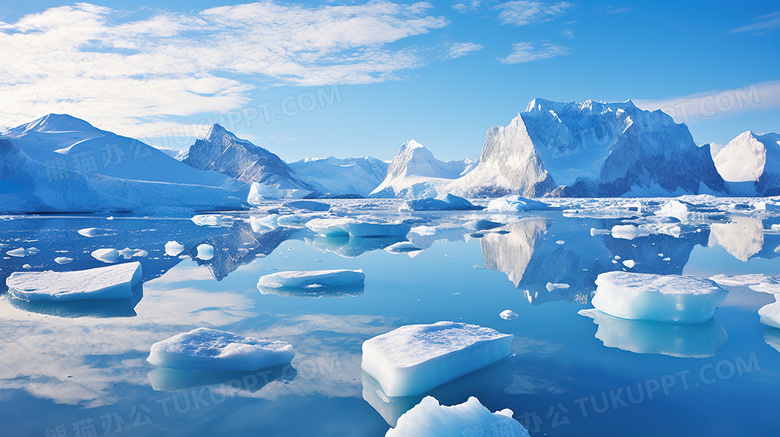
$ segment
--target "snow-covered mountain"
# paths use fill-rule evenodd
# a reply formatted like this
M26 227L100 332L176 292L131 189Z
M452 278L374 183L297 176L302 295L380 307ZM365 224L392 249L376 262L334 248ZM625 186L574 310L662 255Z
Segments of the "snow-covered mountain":
M723 179L729 182L743 182L750 183L749 194L761 196L773 196L780 195L780 134L772 133L761 135L748 131L741 134L731 141L715 155L714 162L717 169Z
M241 139L218 124L214 124L204 139L198 140L190 148L187 154L182 157L182 162L196 169L216 171L248 184L255 183L282 190L303 190L314 191L311 187L297 179L288 165L275 154L246 140Z
M508 126L492 128L488 131L479 163L474 170L448 186L449 190L464 196L492 196L519 194L528 197L550 194L564 196L598 196L602 197L722 193L728 190L714 166L708 146L697 147L685 124L677 124L666 114L660 111L651 112L639 109L630 100L623 103L575 102L561 103L536 98Z
M390 165L385 178L380 185L371 192L371 197L402 197L409 198L432 197L448 192L440 190L473 168L473 162L468 160L444 162L436 159L432 153L422 145L414 140L410 140L402 145L397 152Z
M358 158L345 158L341 159L331 156L327 158L309 158L289 164L296 177L318 191L334 195L356 195L366 197L384 180L388 169L388 163L369 156Z
M50 114L32 122L16 127L5 133L0 150L2 165L0 169L0 212L83 212L113 210L121 211L165 207L185 207L198 210L227 208L234 209L244 207L248 188L246 184L218 173L199 171L187 166L143 142L98 129L87 122L68 115Z

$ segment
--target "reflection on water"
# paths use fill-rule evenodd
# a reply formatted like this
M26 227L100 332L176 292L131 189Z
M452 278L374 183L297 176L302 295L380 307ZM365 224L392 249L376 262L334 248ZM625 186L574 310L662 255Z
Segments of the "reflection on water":
M629 240L612 237L609 231L614 225L651 222L655 218L637 210L627 214L577 214L549 211L524 214L458 213L398 214L397 205L360 201L349 207L336 205L329 214L344 215L353 207L385 217L403 219L414 226L406 238L423 249L415 258L398 257L381 250L405 238L319 237L299 225L310 218L334 215L308 214L302 220L280 219L272 227L253 225L248 214L220 214L219 226L200 226L187 219L68 217L31 217L0 221L0 252L31 246L41 250L23 257L4 256L0 266L0 284L14 271L77 270L105 266L89 254L98 248L130 248L147 250L148 256L133 258L143 265L144 287L128 302L77 302L43 305L0 296L0 335L4 340L0 363L0 388L9 393L25 393L35 400L20 404L0 397L0 404L47 417L63 417L66 425L92 411L121 403L140 403L161 391L174 392L208 386L229 387L246 407L228 415L202 410L203 420L215 424L208 431L189 419L160 425L161 435L208 435L234 425L238 435L256 433L259 426L270 435L289 435L289 423L311 435L363 435L370 430L380 434L423 397L390 398L360 369L362 341L405 324L460 320L515 334L514 356L431 391L444 404L460 403L475 395L492 410L541 411L541 434L580 435L624 427L639 419L621 411L574 420L571 427L552 428L546 416L549 406L567 402L567 395L588 396L629 383L676 371L684 359L715 360L759 351L762 372L780 372L780 355L762 343L780 350L780 330L759 326L754 301L718 309L717 318L696 326L617 319L594 310L583 310L595 289L594 280L600 273L618 270L663 274L681 274L690 261L710 267L714 274L776 273L780 234L770 230L778 219L711 214L681 227L680 236L651 234ZM290 341L298 352L289 369L274 369L268 375L197 372L154 368L145 361L151 344L202 325L250 336ZM339 268L364 269L370 288L320 293L317 297L350 296L346 299L306 299L300 290L257 290L258 277L280 270L318 270ZM713 385L705 395L692 392L653 401L658 414L715 395L732 399L748 389L761 403L735 413L743 420L760 421L780 383L743 378L733 384ZM194 259L198 244L212 244L216 255L208 261ZM185 246L181 255L167 256L163 247L170 240ZM111 229L110 235L86 237L77 232L86 228ZM10 430L22 419L0 413ZM507 321L497 315L508 308L520 315ZM261 426L252 411L266 412ZM57 257L73 258L70 264L55 263ZM612 375L613 368L623 369L624 375ZM546 287L550 284L568 284L568 288Z
M598 327L595 337L603 342L604 346L641 354L657 354L687 358L704 358L713 356L726 341L728 337L725 329L715 316L705 323L690 324L668 323L650 321L622 319L608 315L596 309L580 310L578 314L591 318Z

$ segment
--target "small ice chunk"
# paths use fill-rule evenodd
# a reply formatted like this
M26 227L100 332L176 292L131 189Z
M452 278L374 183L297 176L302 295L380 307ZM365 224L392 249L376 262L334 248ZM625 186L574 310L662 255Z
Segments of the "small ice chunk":
M55 263L60 264L60 265L67 264L73 261L73 259L68 257L57 257L54 259Z
M565 241L563 240L557 240L555 243L559 245L561 245L565 244Z
M502 311L499 315L502 319L509 320L513 320L519 317L518 314L513 311L507 309L507 310Z
M164 245L166 255L171 256L177 256L184 251L185 247L179 243L175 241L169 241Z
M30 255L29 250L22 247L14 249L13 249L6 252L7 255L15 257L24 257Z
M133 287L142 280L141 264L136 262L115 265L84 270L64 272L45 271L41 272L16 272L11 274L6 281L10 294L19 299L30 301L61 301L95 299L130 299Z
M281 341L274 341L245 337L230 333L208 328L199 328L188 332L179 334L152 345L147 361L156 366L187 370L218 371L250 371L289 363L294 357L295 353L291 344Z
M365 276L362 270L342 270L297 271L284 271L262 276L259 280L257 286L261 292L265 289L291 288L300 289L315 289L330 288L334 289L363 287Z
M665 217L670 217L678 219L680 222L684 222L688 219L689 211L687 205L677 200L670 200L665 203L662 206L659 210L655 212L655 215Z
M306 226L313 231L319 234L327 236L335 236L348 234L350 237L361 238L394 237L404 238L412 227L408 223L396 222L361 221L351 218L340 218L336 219L315 219L308 222Z
M24 269L30 269L33 267L29 264L25 264L21 267Z
M450 194L447 194L446 199L426 198L418 199L406 201L404 209L407 209L413 211L436 211L459 210L480 210L485 208L480 206L476 206L464 198Z
M621 263L626 267L629 268L633 268L635 265L636 264L634 260L632 260L628 259L630 260L625 260Z
M612 232L611 231L607 229L603 229L591 228L590 230L590 234L591 236L602 235L608 235Z
M204 243L197 246L197 253L196 257L202 260L207 261L213 258L215 254L213 246Z
M547 291L550 292L557 289L567 289L570 287L569 284L561 283L553 283L547 282L546 287Z
M385 248L385 251L392 253L402 253L417 252L423 249L409 241L402 241L393 244Z
M365 341L362 347L363 354L362 369L378 381L387 396L407 396L425 393L435 387L498 361L510 354L513 335L500 333L492 329L463 323L442 321L434 324L407 325Z
M517 421L513 417L513 410L506 409L492 413L475 397L471 397L464 403L452 406L442 406L437 399L431 396L427 396L416 406L402 415L398 420L396 427L388 430L385 437L458 437L467 435L490 435L485 433L492 429L501 430L501 435L517 437L529 437L527 430Z
M191 221L195 224L199 226L220 227L231 227L233 224L233 217L224 215L210 214L204 215L196 215L191 218Z
M667 223L648 223L637 226L629 224L625 225L616 225L612 228L611 233L612 237L618 239L623 239L632 240L636 238L645 237L652 235L668 235L679 238L682 233L682 230L679 225Z
M727 297L727 292L713 281L692 276L647 274L627 272L609 272L600 274L596 281L597 289L592 301L593 306L607 314L627 319L685 323L701 323L711 318L716 308Z
M80 229L77 233L85 237L92 238L106 236L114 235L115 231L107 229L95 228L88 228Z
M120 253L117 249L111 248L103 248L95 250L90 255L96 259L97 259L106 263L114 263L118 262L120 257Z
M758 313L760 317L760 323L764 324L764 325L780 329L780 302L776 302L766 305L759 309Z
M41 251L37 248L35 247L31 247L27 249L27 255L34 255L40 252Z
M544 210L549 209L549 205L545 203L538 201L521 197L516 195L495 199L490 201L487 207L487 211L496 212L514 212L527 211Z
M292 209L298 209L319 212L324 212L330 210L330 205L326 203L319 202L308 200L298 200L294 201L288 202L282 206Z

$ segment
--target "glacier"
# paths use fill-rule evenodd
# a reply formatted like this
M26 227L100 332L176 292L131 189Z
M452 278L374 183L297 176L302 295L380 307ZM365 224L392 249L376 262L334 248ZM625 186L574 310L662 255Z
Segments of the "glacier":
M380 185L387 175L389 164L378 159L368 156L360 158L336 158L332 156L326 158L308 158L288 164L296 177L318 191L331 196L346 196L353 195L363 197L367 197L374 189Z

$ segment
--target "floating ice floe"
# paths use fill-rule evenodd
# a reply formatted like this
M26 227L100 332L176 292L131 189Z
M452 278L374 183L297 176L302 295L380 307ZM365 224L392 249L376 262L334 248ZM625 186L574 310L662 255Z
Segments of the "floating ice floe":
M285 203L283 206L292 209L296 209L312 211L319 212L324 212L329 210L331 206L326 203L307 200L298 200Z
M766 305L759 309L758 313L760 317L760 323L771 327L780 329L780 302L776 302Z
M197 246L197 253L196 257L202 260L207 261L213 258L215 254L213 246L204 243Z
M684 203L677 200L669 200L661 206L661 208L655 212L655 215L665 217L670 217L678 219L681 222L686 222L688 218L689 213L688 206Z
M720 274L709 278L722 286L727 287L737 287L744 286L758 292L773 294L780 294L780 275L770 276L759 274L749 274L732 276Z
M547 291L550 292L557 289L566 289L570 288L569 284L561 283L553 283L547 282L546 287Z
M636 264L634 260L629 260L631 259L622 261L622 263L625 267L629 268L633 268Z
M444 199L428 198L417 199L406 201L401 210L422 211L437 211L460 210L479 210L484 209L484 207L474 205L464 198L450 194L448 194Z
M164 248L165 250L165 254L169 256L177 256L183 252L185 248L183 245L175 241L170 241L165 244Z
M406 396L424 393L435 387L502 359L510 354L513 335L500 333L492 329L468 324L444 321L433 324L407 325L365 341L362 348L363 354L362 369L378 381L387 396Z
M263 276L258 280L257 288L262 294L309 296L316 296L350 294L361 294L364 286L365 276L362 270L321 270L319 271L283 271Z
M518 314L513 311L507 309L507 310L502 311L499 315L502 319L509 320L513 320L519 318Z
M669 323L641 320L631 320L610 316L597 309L579 310L580 315L591 318L598 327L595 337L603 342L604 346L641 354L656 354L686 358L703 358L713 356L728 338L727 333L715 316L703 323Z
M385 248L385 251L392 253L409 253L418 252L423 249L409 241L402 241L393 244Z
M427 396L416 406L402 415L398 420L396 427L387 431L386 437L453 437L487 435L522 437L529 437L528 431L518 422L514 419L512 410L506 409L492 413L475 397L471 397L464 403L452 406L442 406L437 399Z
M685 323L701 323L711 318L719 304L726 298L727 292L711 280L690 276L649 274L626 272L609 272L600 274L596 281L597 289L592 301L594 307L610 315L627 319Z
M16 272L11 274L6 281L10 294L16 298L28 301L63 301L97 299L131 299L133 287L142 280L141 263L135 262L122 264L77 271L63 272L46 271L42 272Z
M496 199L490 201L486 209L492 212L510 212L531 211L544 210L551 209L548 204L538 201L517 196L509 196Z
M40 251L36 247L25 248L21 247L16 249L8 250L6 253L7 255L15 257L24 257L34 255Z
M85 237L92 238L98 237L115 235L115 230L96 228L88 228L80 229L77 233Z
M203 328L198 328L186 333L179 334L152 345L147 361L156 366L187 370L220 371L250 371L288 363L294 358L295 352L292 345L286 342L243 337L238 335L213 329Z
M196 215L191 218L191 221L195 224L199 226L220 227L231 227L234 221L233 217L224 215L208 214L206 215Z
M119 250L112 248L100 248L102 249L97 249L92 252L91 256L96 259L102 261L106 263L114 263L118 262L121 256Z
M671 223L648 223L637 226L631 224L623 225L615 225L611 230L612 238L632 240L636 238L645 237L652 235L667 235L679 238L682 233L682 230L679 225Z
M405 223L399 222L361 221L350 218L338 218L336 219L315 219L308 222L306 226L313 231L321 235L330 236L348 235L355 238L397 237L402 238L410 231L411 225Z
M68 257L57 257L54 259L55 263L60 264L60 265L67 264L73 261L73 259Z

